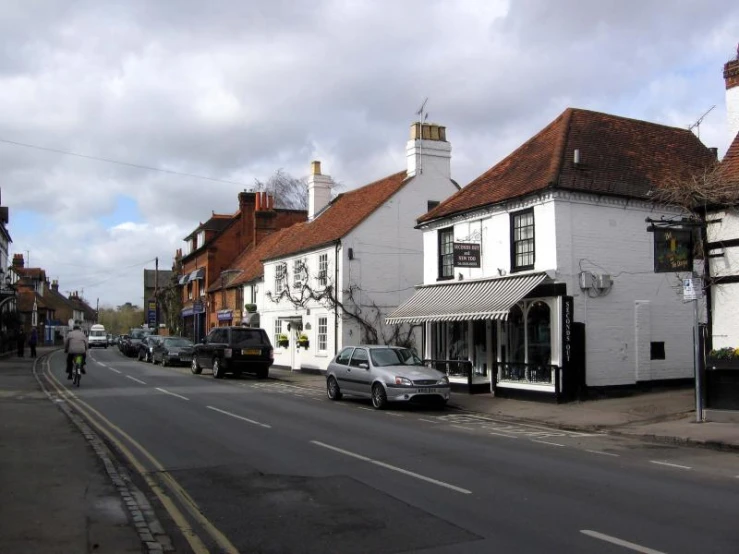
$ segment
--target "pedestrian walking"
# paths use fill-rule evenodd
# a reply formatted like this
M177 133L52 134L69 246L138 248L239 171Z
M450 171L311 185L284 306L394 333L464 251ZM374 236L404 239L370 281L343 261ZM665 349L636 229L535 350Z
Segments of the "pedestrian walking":
M18 333L16 338L17 342L17 353L18 357L24 357L24 353L26 338L25 332L23 328L19 328Z
M37 356L36 348L38 340L38 333L36 328L34 327L31 332L28 342L30 349L30 354L31 358L36 358Z

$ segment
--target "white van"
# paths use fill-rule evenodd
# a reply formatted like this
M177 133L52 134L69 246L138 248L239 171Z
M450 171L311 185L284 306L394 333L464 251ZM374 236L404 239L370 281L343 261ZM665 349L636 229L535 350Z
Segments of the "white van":
M90 329L88 340L90 348L97 347L105 347L107 350L108 344L107 333L104 326L100 324L94 324Z

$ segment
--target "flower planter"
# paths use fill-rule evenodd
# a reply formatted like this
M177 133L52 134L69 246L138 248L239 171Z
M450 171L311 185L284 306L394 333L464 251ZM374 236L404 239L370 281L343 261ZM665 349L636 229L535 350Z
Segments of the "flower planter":
M711 358L709 357L706 362L706 368L710 370L711 369L724 370L739 370L739 358L723 359L725 358Z
M279 347L284 348L288 347L289 345L289 340L287 336L288 335L280 334L278 338L277 343Z

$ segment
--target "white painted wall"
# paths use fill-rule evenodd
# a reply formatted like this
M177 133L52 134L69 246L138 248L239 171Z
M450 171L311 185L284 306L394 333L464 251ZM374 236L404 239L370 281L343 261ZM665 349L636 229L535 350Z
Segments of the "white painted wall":
M726 90L726 102L729 138L729 142L733 141L739 132L739 86Z
M481 269L455 268L455 280L460 273L465 280L510 275L510 214L533 205L535 225L535 272L556 270L555 282L566 284L568 294L574 296L574 320L586 323L587 385L592 386L607 386L631 384L640 381L691 377L693 371L692 336L693 315L692 304L683 304L679 276L672 274L654 274L653 235L647 231L646 217L675 216L675 211L655 210L651 204L558 192L538 199L497 207L453 221L455 241L468 236L471 231L482 229ZM424 231L424 284L436 284L438 276L438 229L449 226L440 223ZM591 298L579 286L580 271L612 275L613 285L607 293ZM665 342L665 360L650 360L651 341Z
M481 268L454 268L455 281L461 273L463 280L498 277L502 275L509 275L511 271L510 238L510 220L511 214L530 207L534 207L535 237L535 272L552 270L556 267L557 257L554 210L554 203L550 197L539 202L534 201L513 203L509 206L493 208L485 213L473 214L469 218L443 224L424 230L424 265L423 284L433 284L438 282L438 230L454 225L454 241L460 242L476 233L481 233Z
M631 384L641 380L656 380L691 377L693 371L692 331L693 323L693 306L682 302L681 275L669 273L654 274L653 235L647 231L646 217L676 216L674 211L658 210L645 203L604 198L597 200L581 195L562 193L556 200L557 248L560 263L557 268L557 281L566 282L568 293L574 296L574 320L586 323L586 344L587 384L592 387ZM578 285L580 271L611 275L614 284L608 293L590 298ZM665 342L665 360L650 360L650 341Z
M713 348L718 349L726 347L739 348L739 319L736 315L739 311L739 283L716 285L712 287L712 328ZM739 239L739 210L735 209L711 213L707 219L717 221L707 226L707 242L717 242L725 240ZM739 276L739 247L730 247L721 249L712 250L712 253L723 253L723 257L710 258L710 276Z

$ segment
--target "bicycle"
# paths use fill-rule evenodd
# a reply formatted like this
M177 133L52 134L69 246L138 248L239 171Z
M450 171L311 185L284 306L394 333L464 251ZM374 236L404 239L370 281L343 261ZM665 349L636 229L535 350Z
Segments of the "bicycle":
M73 386L79 387L81 378L82 370L83 356L78 354L74 356L73 363L73 371L72 369L73 377Z

